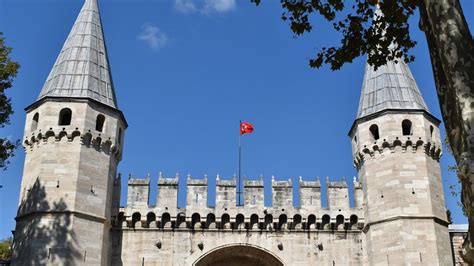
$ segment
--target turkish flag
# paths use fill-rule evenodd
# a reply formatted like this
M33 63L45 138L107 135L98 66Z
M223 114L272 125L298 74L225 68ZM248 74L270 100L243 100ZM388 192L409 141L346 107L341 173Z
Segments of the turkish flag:
M240 122L240 134L242 135L248 133L252 133L254 130L253 125L251 123L247 122Z

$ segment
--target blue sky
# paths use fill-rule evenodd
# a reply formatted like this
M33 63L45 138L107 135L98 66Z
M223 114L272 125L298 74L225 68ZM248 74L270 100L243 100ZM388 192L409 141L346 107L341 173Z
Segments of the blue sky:
M119 106L130 124L126 134L124 158L118 170L126 177L129 173L144 178L149 172L154 183L159 172L171 178L178 173L184 178L189 173L195 178L202 178L206 173L211 180L218 173L224 178L231 178L237 171L238 120L254 122L255 133L243 136L243 173L252 179L262 175L269 179L274 174L277 179L327 177L338 180L346 176L350 181L356 172L352 165L350 141L347 133L356 115L366 58L359 58L339 71L333 72L326 68L315 70L308 67L307 61L322 46L337 42L338 35L331 30L330 24L317 19L314 32L302 37L294 38L287 24L279 19L282 12L279 1L267 0L258 8L246 0L100 0L102 18ZM8 45L14 48L12 57L21 63L21 69L8 95L12 97L15 112L10 126L0 129L0 136L22 139L25 114L23 108L35 101L47 76L82 5L83 0L0 0L0 31L4 32ZM23 151L19 148L7 171L0 173L0 239L10 235L13 229L24 158ZM413 50L416 60L410 66L430 110L436 117L441 118L436 95L425 37L418 27L417 15L411 20L413 38L419 43ZM451 196L448 186L456 183L455 174L447 171L447 166L454 162L446 152L441 161L447 205L452 211L455 223L465 223L455 198ZM471 29L474 28L474 1L463 0L462 4ZM152 200L155 204L156 187L152 186Z

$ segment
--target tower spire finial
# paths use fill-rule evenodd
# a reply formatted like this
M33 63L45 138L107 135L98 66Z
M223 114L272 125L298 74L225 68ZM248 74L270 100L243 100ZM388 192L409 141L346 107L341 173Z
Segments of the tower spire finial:
M365 67L365 71L357 116L357 119L388 109L411 110L423 110L429 112L414 78L407 64L400 58L397 62L393 61L389 61L384 65L378 67L377 70L367 62ZM379 1L377 1L374 15L374 19L383 15ZM388 49L392 49L395 45L392 43Z
M112 78L102 26L97 0L85 0L82 8L44 85L38 99L49 97L88 98L102 103L117 109L117 103Z

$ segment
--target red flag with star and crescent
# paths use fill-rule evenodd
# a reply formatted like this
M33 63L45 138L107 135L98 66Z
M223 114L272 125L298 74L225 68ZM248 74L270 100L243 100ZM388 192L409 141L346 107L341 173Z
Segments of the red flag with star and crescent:
M248 133L252 133L254 130L253 125L251 123L247 122L240 122L240 134L242 135Z

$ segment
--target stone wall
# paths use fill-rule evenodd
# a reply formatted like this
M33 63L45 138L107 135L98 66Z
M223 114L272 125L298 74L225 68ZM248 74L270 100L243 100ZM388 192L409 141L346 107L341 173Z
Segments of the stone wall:
M363 253L362 243L364 220L362 207L350 202L348 195L348 187L345 181L328 182L329 200L335 203L325 208L321 205L321 185L319 180L299 180L299 192L302 202L298 204L293 203L293 185L291 181L272 180L272 206L264 206L264 188L263 177L257 180L244 180L244 206L237 206L236 179L223 179L217 176L216 185L216 206L208 206L208 178L199 179L187 178L186 205L184 209L176 206L178 191L178 177L166 178L160 175L158 182L158 201L156 206L148 206L149 179L140 179L130 178L128 182L129 201L126 207L121 208L119 216L115 222L112 251L113 265L138 265L143 262L147 265L191 265L213 250L234 245L246 245L263 249L272 254L286 265L307 265L311 263L354 265L362 265ZM360 187L359 183L355 181L354 186Z

